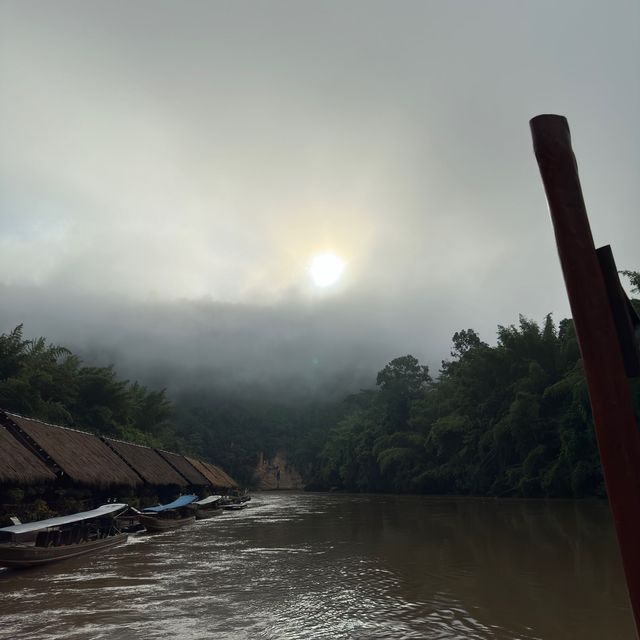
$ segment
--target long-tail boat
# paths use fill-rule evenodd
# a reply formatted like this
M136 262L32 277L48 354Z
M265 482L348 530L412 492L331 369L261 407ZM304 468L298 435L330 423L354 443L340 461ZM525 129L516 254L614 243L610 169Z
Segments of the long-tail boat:
M196 519L206 519L224 513L224 510L220 508L220 501L224 498L220 495L213 495L194 502L193 504L197 509L195 513Z
M172 502L167 504L148 507L142 510L138 517L141 524L150 532L163 531L176 528L194 522L196 517L192 506L190 505L199 497L196 495L182 495Z
M235 494L230 494L223 497L219 504L219 508L226 510L239 510L243 509L247 507L247 503L251 500L251 496L246 493L241 495Z
M129 506L121 503L104 504L96 509L64 516L26 523L17 524L0 529L0 566L18 568L40 565L102 550L126 541L127 534L121 532L114 520L115 515Z

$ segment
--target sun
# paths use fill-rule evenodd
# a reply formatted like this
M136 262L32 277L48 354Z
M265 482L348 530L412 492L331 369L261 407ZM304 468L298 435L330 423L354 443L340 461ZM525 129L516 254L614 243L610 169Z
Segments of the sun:
M318 287L323 288L328 287L336 283L341 277L344 271L345 266L345 262L335 254L330 252L314 255L309 267L309 273L314 284Z

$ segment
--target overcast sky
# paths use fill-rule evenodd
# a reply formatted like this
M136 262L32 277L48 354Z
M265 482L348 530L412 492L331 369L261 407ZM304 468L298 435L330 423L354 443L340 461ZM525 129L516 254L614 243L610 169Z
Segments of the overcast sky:
M519 313L540 321L550 311L559 319L569 314L544 195L532 150L528 119L543 112L568 116L596 245L612 244L619 268L640 269L640 127L640 4L636 1L591 2L327 1L16 1L0 0L0 333L23 321L27 335L45 335L101 361L112 361L127 374L163 364L192 378L208 370L233 381L269 377L292 381L339 374L356 386L393 357L411 352L436 370L455 330L473 326L488 343L495 340L496 325L517 322ZM309 261L320 251L333 251L347 262L343 278L333 287L318 290L309 279Z

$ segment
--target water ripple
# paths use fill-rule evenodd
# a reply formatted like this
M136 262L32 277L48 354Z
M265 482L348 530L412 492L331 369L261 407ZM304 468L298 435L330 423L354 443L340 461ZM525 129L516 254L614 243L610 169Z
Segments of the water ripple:
M250 508L160 535L132 537L126 544L94 558L79 558L48 567L0 574L0 639L5 640L179 639L192 640L365 640L386 639L429 640L557 640L574 637L586 640L604 637L633 638L633 627L607 513L584 504L584 519L576 523L574 504L542 509L535 503L432 500L415 497L268 494L255 497Z

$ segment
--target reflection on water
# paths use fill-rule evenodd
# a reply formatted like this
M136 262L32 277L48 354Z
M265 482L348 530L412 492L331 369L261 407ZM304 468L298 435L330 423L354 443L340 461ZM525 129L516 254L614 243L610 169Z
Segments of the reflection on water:
M607 506L602 502L488 500L405 496L363 496L300 494L258 494L248 509L158 535L137 537L94 558L79 558L47 567L0 573L0 639L181 638L189 639L420 639L634 639L633 623Z

